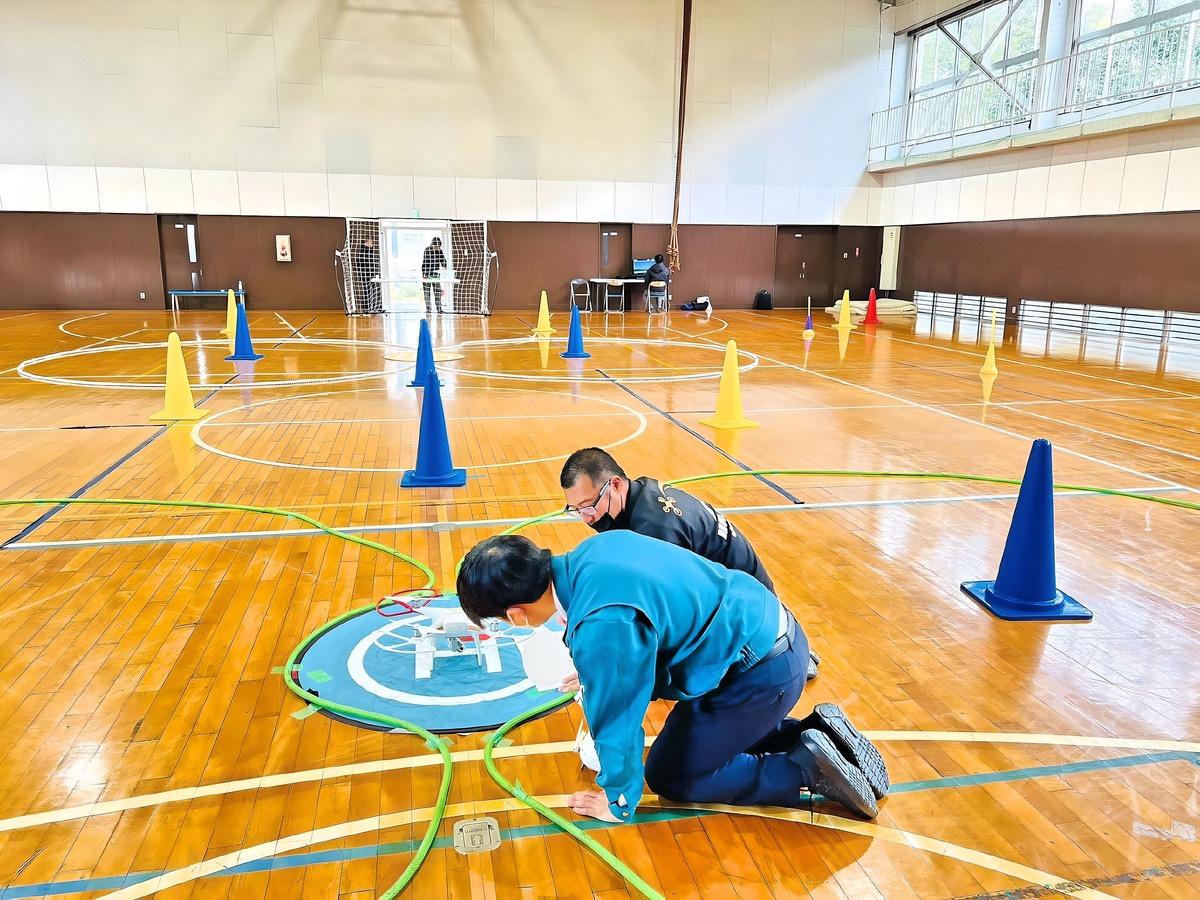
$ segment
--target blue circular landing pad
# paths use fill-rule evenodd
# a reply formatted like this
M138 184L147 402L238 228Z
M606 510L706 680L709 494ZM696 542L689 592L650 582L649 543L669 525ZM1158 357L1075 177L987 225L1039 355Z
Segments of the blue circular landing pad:
M332 703L410 722L436 733L462 733L492 729L555 698L569 699L555 688L539 690L527 670L522 650L527 643L532 667L547 654L533 650L530 643L549 642L553 651L561 648L562 625L554 621L535 631L503 625L499 630L454 637L442 633L455 630L451 624L461 614L456 595L437 596L411 613L384 617L370 607L320 633L300 656L295 677L302 689ZM368 719L339 714L335 717L374 730L389 730ZM387 613L401 613L402 606L384 606Z

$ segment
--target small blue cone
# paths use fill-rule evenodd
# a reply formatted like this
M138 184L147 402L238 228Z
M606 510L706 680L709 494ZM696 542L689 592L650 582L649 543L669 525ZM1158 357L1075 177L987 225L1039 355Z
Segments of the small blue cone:
M994 581L963 582L961 588L994 615L1007 621L1091 620L1093 613L1075 600L1058 590L1056 585L1053 511L1053 483L1051 445L1047 440L1039 439L1034 442L1023 478L998 573Z
M242 304L237 304L235 340L234 341L234 351L232 355L225 357L225 361L250 361L264 358L262 354L255 353L250 336L245 308Z
M585 352L584 348L579 309L572 303L567 351L560 354L563 359L584 359L592 357L590 353Z
M419 388L424 387L429 373L433 372L436 380L436 369L428 321L427 319L422 319L420 324L419 337L413 379L407 386ZM445 384L438 379L439 386Z
M439 385L435 372L431 372L431 376L424 387L418 444L416 468L405 472L400 485L405 488L426 487L457 487L466 485L466 473L464 468L454 468L451 456L446 423Z

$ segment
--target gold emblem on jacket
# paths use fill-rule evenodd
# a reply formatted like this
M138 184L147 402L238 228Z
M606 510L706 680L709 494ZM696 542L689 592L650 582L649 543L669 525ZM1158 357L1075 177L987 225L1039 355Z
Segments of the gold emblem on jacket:
M683 515L682 511L676 507L676 498L670 498L660 495L657 500L663 504L662 512L667 513L673 513L677 516L682 517Z

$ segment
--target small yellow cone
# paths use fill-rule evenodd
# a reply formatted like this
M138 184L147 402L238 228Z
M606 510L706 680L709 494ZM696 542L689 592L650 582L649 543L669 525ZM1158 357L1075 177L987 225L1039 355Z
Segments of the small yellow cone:
M699 420L701 424L720 429L733 429L754 427L758 424L743 417L742 406L740 391L740 376L736 341L730 340L727 344L719 387L715 413L711 418Z
M197 421L209 413L205 410L197 409L194 405L180 339L177 333L171 332L168 339L166 376L165 407L162 411L150 417L150 421Z
M993 386L999 374L995 359L995 351L994 344L989 344L984 363L979 372L983 387L984 400L985 404L989 402Z
M844 361L848 345L849 332L858 327L851 320L851 312L849 291L845 290L842 298L838 323L833 326L839 333L839 361Z
M838 324L832 327L842 330L850 331L858 327L851 320L851 303L848 289L845 290L842 299L839 314L839 319Z
M220 333L228 337L232 340L235 336L236 332L236 315L237 303L234 291L229 289L228 294L226 327Z
M542 290L541 294L538 318L537 324L533 333L537 336L547 337L558 332L550 325L550 316L546 292Z
M990 402L990 398L993 386L999 374L995 359L995 335L996 315L993 310L991 337L984 363L979 372L983 388L984 401L985 405Z
M807 343L812 341L815 336L815 331L811 329L805 329L802 332L801 338Z

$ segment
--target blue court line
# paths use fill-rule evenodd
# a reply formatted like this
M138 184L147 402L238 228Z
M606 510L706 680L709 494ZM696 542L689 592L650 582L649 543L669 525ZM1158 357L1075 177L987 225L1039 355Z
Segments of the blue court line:
M640 395L624 384L610 376L601 370L597 369L598 373L665 418L702 442L745 472L753 472L752 468L724 451L708 438L685 424L666 411L658 407ZM775 483L760 475L754 477L784 497L790 502L801 506L805 502L796 497Z
M1200 767L1200 753L1185 751L1165 751L1130 756L1005 771L930 779L893 785L889 794L898 794L1008 782L1186 760ZM314 865L413 853L420 841L410 841L291 854L253 861L205 877L220 877L297 868ZM23 900L27 898L119 889L164 875L166 870L152 872L15 886L0 890L0 900ZM601 830L628 824L637 824L705 817L722 813L700 809L663 809L637 815L634 823L608 823L590 819L576 823L584 831ZM560 830L551 823L502 830L501 840L514 840L558 834ZM434 840L434 849L453 847L453 838L442 836ZM1163 870L1161 877L1170 874Z
M164 434L171 426L148 426L157 428L155 433L101 472L69 496L70 499L76 499L81 497ZM51 518L67 507L64 503L53 507L16 535L0 544L0 549L20 549L19 542L31 534ZM201 405L216 395L220 390L214 390L200 400ZM228 384L240 376L240 373L234 375L223 384Z
M71 426L75 429L133 427L157 427L158 431L93 478L82 487L70 495L71 500L80 498L101 481L110 475L165 433L170 426L134 425L130 426ZM16 535L0 544L0 549L19 549L16 545L64 509L66 505L61 504L53 507ZM272 349L278 349L285 341L299 333L315 321L315 315L304 325L297 328L288 336L275 345ZM220 391L215 389L198 402L201 406ZM227 385L240 377L241 373L236 373L222 384Z

